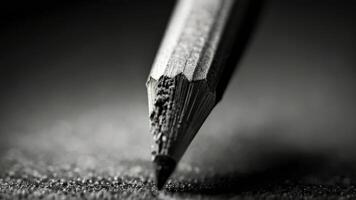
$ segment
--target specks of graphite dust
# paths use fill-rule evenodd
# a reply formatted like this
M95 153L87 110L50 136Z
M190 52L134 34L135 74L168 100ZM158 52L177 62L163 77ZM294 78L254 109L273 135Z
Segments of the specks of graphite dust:
M169 146L168 141L169 137L170 121L172 121L172 113L174 109L174 103L173 99L175 92L175 85L176 79L170 78L163 76L158 81L156 88L156 97L154 101L154 106L153 110L150 115L151 127L151 132L153 136L154 142L152 149L152 156L159 154L167 154Z
M243 175L235 173L219 174L213 171L207 172L202 169L198 170L180 168L167 183L164 191L158 193L153 180L151 165L150 161L125 161L109 160L105 161L105 167L86 167L86 163L72 163L61 159L61 163L52 163L43 157L32 157L28 155L11 153L0 157L0 199L49 199L53 200L72 199L160 199L269 199L294 199L321 200L326 199L339 200L356 199L356 182L353 174L345 174L346 170L341 170L331 173L329 169L323 175L309 174L294 176L277 176L281 172L270 172L248 175ZM90 157L95 162L102 162L99 157Z
M21 154L10 154L1 158L0 173L0 199L51 199L55 200L60 199L155 199L158 193L154 186L154 182L150 173L150 163L141 161L133 162L120 162L108 161L109 166L105 168L88 168L80 163L75 163L71 164L65 163L54 163L48 162L42 158L36 158ZM97 159L93 156L92 160Z

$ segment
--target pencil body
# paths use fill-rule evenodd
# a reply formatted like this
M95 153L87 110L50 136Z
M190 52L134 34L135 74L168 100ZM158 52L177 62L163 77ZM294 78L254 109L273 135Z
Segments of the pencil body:
M250 9L256 6L248 0L182 0L178 3L154 63L147 82L148 99L151 129L154 140L152 153L156 168L157 184L160 189L175 167L203 123L215 105L220 100L232 73L243 50L250 32L254 14Z

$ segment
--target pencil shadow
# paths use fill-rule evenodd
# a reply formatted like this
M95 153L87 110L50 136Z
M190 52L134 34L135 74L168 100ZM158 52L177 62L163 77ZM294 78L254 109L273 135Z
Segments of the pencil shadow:
M206 177L202 179L193 179L181 182L180 184L174 185L167 187L168 192L196 194L203 195L235 194L237 194L248 192L269 191L282 186L289 186L297 183L304 178L314 174L318 173L320 169L323 169L327 161L324 156L307 154L296 152L288 152L286 153L280 153L273 156L275 158L269 158L268 168L248 173L233 172L226 174L215 175L210 177Z

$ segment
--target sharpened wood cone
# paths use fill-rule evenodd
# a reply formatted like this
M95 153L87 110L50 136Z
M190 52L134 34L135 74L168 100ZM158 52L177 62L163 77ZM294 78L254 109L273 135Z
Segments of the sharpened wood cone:
M164 186L166 182L175 169L176 165L176 161L174 161L171 157L162 155L157 155L159 156L156 156L154 161L156 172L156 182L158 190L161 190Z

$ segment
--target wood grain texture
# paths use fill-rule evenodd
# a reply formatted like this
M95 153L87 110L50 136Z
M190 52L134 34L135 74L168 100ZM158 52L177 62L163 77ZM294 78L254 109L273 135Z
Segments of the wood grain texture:
M214 72L217 70L210 70L214 55L216 51L228 17L231 11L234 0L183 0L178 3L177 8L174 14L153 66L150 76L156 80L157 80L162 76L173 77L180 73L184 74L189 81L206 79L208 72Z

